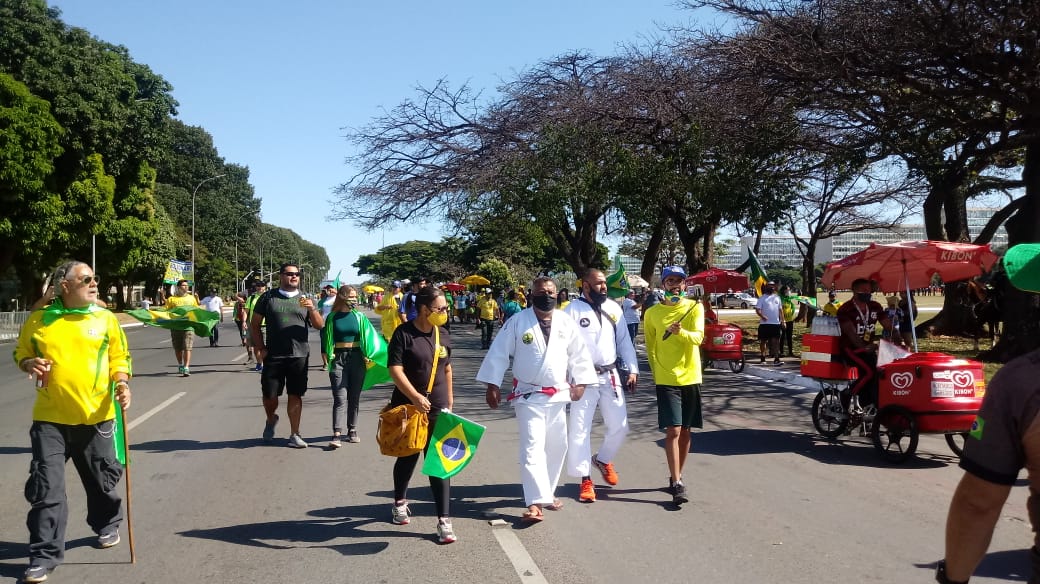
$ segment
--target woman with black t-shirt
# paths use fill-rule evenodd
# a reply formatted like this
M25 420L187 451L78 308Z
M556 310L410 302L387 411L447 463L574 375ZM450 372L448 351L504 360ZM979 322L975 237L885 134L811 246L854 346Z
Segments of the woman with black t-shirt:
M395 386L391 400L391 407L410 403L427 414L431 431L435 426L438 413L443 409L450 410L453 404L452 370L450 362L451 345L448 333L443 327L447 320L448 305L442 291L431 285L419 290L415 298L418 313L416 318L403 324L396 329L389 345L387 365ZM398 458L393 469L394 489L393 523L402 525L410 522L410 510L407 503L406 492L419 458L417 454ZM430 476L429 480L438 516L437 535L440 543L451 543L456 541L449 515L450 480ZM437 355L435 373L433 369L435 355Z

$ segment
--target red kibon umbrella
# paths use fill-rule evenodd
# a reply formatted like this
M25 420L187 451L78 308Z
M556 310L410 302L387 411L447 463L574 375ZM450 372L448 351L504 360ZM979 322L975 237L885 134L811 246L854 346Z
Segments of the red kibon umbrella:
M703 288L705 293L724 293L730 291L741 291L746 290L749 286L749 281L747 275L741 272L715 268L714 268L692 275L685 280L688 287L699 283Z
M906 290L909 297L911 289L925 287L931 284L933 276L938 275L944 283L969 279L978 276L992 268L998 258L987 245L924 240L926 241L906 241L889 244L872 244L867 248L840 260L828 264L823 275L823 284L828 287L848 289L859 278L875 281L878 289L885 292ZM912 327L914 342L916 351L916 333Z
M921 241L906 241L889 244L872 244L867 248L840 260L828 264L823 275L824 286L845 289L850 288L853 281L860 278L873 280L881 291L890 292L929 286L934 275L938 275L944 283L970 279L988 271L998 259L988 245L925 240Z
M457 283L453 282L441 284L441 288L452 292L453 293L464 291L467 288L462 284Z

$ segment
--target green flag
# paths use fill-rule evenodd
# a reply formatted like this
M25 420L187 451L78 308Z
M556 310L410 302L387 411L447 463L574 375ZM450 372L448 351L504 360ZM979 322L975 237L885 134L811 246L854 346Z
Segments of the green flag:
M445 410L439 413L429 441L429 445L425 457L422 473L434 477L446 479L459 473L472 459L486 427Z
M758 295L762 296L762 286L768 281L768 277L765 271L759 263L752 249L748 246L748 259L740 266L735 270L741 272L746 269L750 269L750 279Z
M220 315L216 312L208 311L196 306L180 306L168 310L158 309L138 309L127 311L128 314L141 321L146 325L173 330L191 330L201 337L210 337L213 327L220 321Z
M608 296L612 298L623 298L629 291L629 285L624 268L620 259L620 255L616 255L614 262L614 271L606 277L607 289Z
M116 458L121 464L126 465L128 461L126 453L125 421L121 405L115 399L115 383L111 384L111 393L116 412L114 421L113 434Z

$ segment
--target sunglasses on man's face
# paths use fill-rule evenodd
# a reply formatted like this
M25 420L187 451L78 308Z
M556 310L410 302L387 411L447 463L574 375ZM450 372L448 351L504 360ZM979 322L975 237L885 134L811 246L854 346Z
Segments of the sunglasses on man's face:
M282 275L286 277L299 277L301 273L302 272L296 271L294 272L282 272Z
M71 279L76 282L80 283L85 286L88 286L92 283L99 283L99 278L95 275L89 275Z

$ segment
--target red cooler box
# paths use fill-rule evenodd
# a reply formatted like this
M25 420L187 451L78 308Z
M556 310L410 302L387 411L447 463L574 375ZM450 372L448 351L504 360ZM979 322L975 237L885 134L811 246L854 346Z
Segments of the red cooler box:
M721 323L716 324L709 324L705 326L705 341L701 344L707 358L717 360L740 360L742 356L742 330L736 325Z
M920 432L938 432L969 431L986 390L985 380L982 363L954 357L943 353L926 352L913 354L905 358L894 361L879 368L879 406L898 405L905 407L915 414Z
M833 336L813 334L805 334L802 338L802 344L800 370L802 376L814 378L840 380L853 380L858 378L857 370L844 364L840 356L839 337Z

